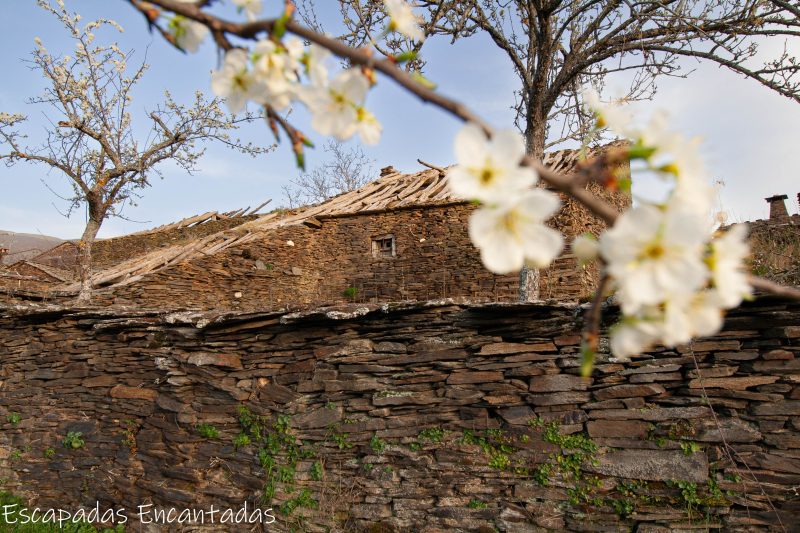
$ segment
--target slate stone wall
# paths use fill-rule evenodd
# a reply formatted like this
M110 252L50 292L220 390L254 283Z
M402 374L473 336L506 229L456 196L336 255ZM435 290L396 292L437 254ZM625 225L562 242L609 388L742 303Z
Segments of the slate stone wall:
M131 509L148 501L165 508L256 505L267 492L279 522L268 530L345 531L614 531L661 532L683 530L764 531L796 530L800 513L800 369L800 305L766 299L731 313L723 333L674 350L658 350L622 365L602 353L590 380L578 378L580 310L566 305L476 305L447 301L402 305L356 305L300 313L260 312L220 315L48 307L0 308L0 477L4 488L19 493L41 506L113 506ZM84 446L68 449L61 444L69 432L81 432Z
M287 304L303 307L311 307L340 302L361 303L458 297L484 298L493 301L512 301L518 298L518 274L499 276L488 272L481 264L478 252L471 243L466 228L472 206L462 204L448 206L398 210L352 216L322 218L319 227L289 226L266 232L257 240L168 268L129 285L98 293L99 302L160 308L166 302L180 306L222 309L259 309L283 307ZM390 258L373 257L372 244L373 239L390 234L394 236L396 255ZM572 283L571 293L586 293L590 290L578 280L564 276L561 286ZM563 268L574 271L574 264L565 264Z

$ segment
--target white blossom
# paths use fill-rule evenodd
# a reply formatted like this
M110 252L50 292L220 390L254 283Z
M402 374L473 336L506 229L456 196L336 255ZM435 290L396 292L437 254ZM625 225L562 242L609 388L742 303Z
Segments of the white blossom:
M619 288L618 295L624 315L631 315L644 306L658 304L668 297L680 294L691 294L703 286L709 274L702 258L702 252L707 233L698 229L703 227L704 220L695 213L661 209L655 206L645 204L631 209L620 216L613 227L600 237L600 253L607 263L607 269L616 281Z
M297 70L299 66L298 48L297 43L300 42L300 47L299 53L302 53L302 43L296 39L287 39L286 45L277 43L269 39L259 40L253 50L254 75L263 83L266 91L265 99L274 108L280 110L286 108L295 96L295 85L297 81Z
M246 51L239 49L235 49L226 53L222 69L212 72L211 81L212 91L217 95L225 98L232 113L237 113L241 111L248 100L254 100L263 103L266 90L263 83L256 78L248 69L248 55Z
M357 110L357 121L356 130L363 144L374 145L378 143L380 139L382 131L382 127L380 123L374 115L363 107L359 107Z
M179 15L174 15L169 23L168 27L171 34L173 36L178 47L185 51L192 53L196 52L201 44L209 33L208 28L203 24Z
M630 356L639 354L651 346L658 341L660 335L661 329L658 323L645 317L630 318L630 317L612 327L610 334L610 346L613 354L619 360L630 360Z
M469 221L469 235L473 243L480 251L482 261L486 268L495 273L504 274L519 270L527 262L536 267L546 267L561 252L563 245L563 238L557 231L544 225L544 221L557 211L561 202L556 194L541 189L534 189L513 195L508 203L484 206L475 211Z
M291 36L282 41L282 45L288 54L290 59L288 67L293 75L300 67L300 65L305 52L305 46L303 42L299 37Z
M328 82L328 70L326 63L332 54L329 50L321 46L312 43L305 54L302 58L302 62L305 67L305 72L309 79L312 85L323 86L327 86Z
M747 280L747 273L744 267L744 260L749 254L749 247L746 241L747 227L743 224L735 224L724 235L711 242L711 253L708 259L709 266L711 271L712 281L721 305L725 308L732 308L738 306L744 298L749 297L752 293L752 289Z
M598 116L598 125L601 129L607 127L617 134L626 137L630 136L630 129L633 119L632 114L626 109L620 105L615 103L605 103L600 100L600 96L594 88L588 87L583 89L582 96L586 106Z
M358 129L358 109L362 106L369 88L369 82L358 68L351 68L337 74L331 81L329 86L314 86L305 88L302 97L312 113L312 127L322 135L333 136L340 140L345 140L351 137Z
M481 128L475 124L464 125L456 136L454 149L458 165L448 171L448 182L451 192L462 198L493 203L502 202L522 191L528 189L536 183L538 176L532 168L519 166L525 154L524 142L517 132L510 130L498 131L490 141Z
M261 0L233 0L234 5L236 5L239 11L244 11L248 20L252 21L255 20L262 10L262 4Z
M599 241L591 234L583 234L575 237L572 243L571 248L572 252L581 263L587 263L596 259L599 253Z
M704 290L690 295L680 295L667 300L664 305L664 314L660 341L667 347L671 347L688 342L695 336L707 336L716 333L721 327L723 323L723 314L718 297L715 291Z
M414 40L422 41L426 38L420 26L420 18L413 13L412 7L403 0L384 0L385 7L390 18L389 30L395 30L404 35Z

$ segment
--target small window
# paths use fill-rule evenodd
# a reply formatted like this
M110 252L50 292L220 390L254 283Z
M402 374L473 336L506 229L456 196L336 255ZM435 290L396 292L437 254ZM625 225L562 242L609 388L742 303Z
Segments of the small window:
M393 235L386 235L376 238L374 238L372 242L372 256L378 258L391 258L396 256L395 239Z

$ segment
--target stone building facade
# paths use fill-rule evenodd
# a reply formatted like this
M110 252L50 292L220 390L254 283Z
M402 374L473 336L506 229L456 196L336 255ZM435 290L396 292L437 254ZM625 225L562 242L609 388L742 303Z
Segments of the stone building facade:
M143 247L130 237L115 239L115 246L99 244L94 281L97 301L103 304L241 309L279 308L288 305L310 307L340 302L377 302L459 297L496 301L517 301L520 283L517 274L499 276L486 271L467 234L468 220L474 206L450 195L443 170L428 170L414 174L401 174L388 167L379 179L360 189L340 195L320 204L291 211L279 210L232 227L172 244L165 238L171 232L162 232L163 247ZM539 298L577 301L592 294L596 276L593 270L580 268L568 250L551 267L540 272ZM564 196L562 210L551 223L564 233L568 243L574 235L586 232L598 233L604 227L586 209ZM581 160L578 151L566 150L549 154L544 160L552 169L569 174ZM589 187L622 210L630 201L626 195L608 192L594 183ZM79 288L75 282L52 286L50 295L68 297ZM592 157L615 145L588 154ZM628 168L615 169L628 176Z

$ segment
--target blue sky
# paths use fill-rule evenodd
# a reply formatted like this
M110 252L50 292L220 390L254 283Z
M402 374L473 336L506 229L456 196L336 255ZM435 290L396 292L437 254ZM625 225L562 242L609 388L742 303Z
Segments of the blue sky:
M754 83L711 65L687 63L687 68L697 70L687 79L661 79L656 99L636 108L647 115L657 108L668 110L675 126L689 136L700 135L712 177L725 181L720 202L732 220L742 221L766 217L767 205L763 198L776 194L789 194L789 213L797 213L796 195L800 190L796 160L800 106ZM202 171L190 176L176 168L164 167L164 180L155 180L136 206L123 213L135 222L112 218L105 222L99 236L108 237L141 230L209 210L227 211L272 199L272 207L283 203L281 186L298 175L289 146L281 146L271 154L255 159L212 145L199 165ZM151 66L136 92L133 111L142 115L159 101L164 90L169 90L178 101L188 102L196 88L209 93L209 73L217 64L217 52L209 41L195 54L187 56L170 47L158 36L149 34L141 16L122 0L66 0L67 6L83 15L85 21L101 17L113 18L126 29L123 35L105 29L97 38L118 41L124 50L134 50L130 64L145 61ZM425 44L426 74L437 83L440 91L465 102L498 127L511 127L513 118L510 108L517 83L507 61L488 40L480 35L452 45L444 38ZM364 150L375 161L374 169L389 165L405 171L418 171L417 157L438 165L452 164L452 140L460 124L448 115L395 88L389 80L381 79L368 98L368 106L385 126L381 144ZM24 61L29 58L37 35L52 52L72 53L73 45L56 19L37 7L34 0L0 0L6 20L0 39L5 52L0 58L0 111L26 113L30 118L25 130L32 145L43 138L47 122L41 107L24 103L27 98L40 92L45 80ZM67 219L60 215L66 204L46 188L44 182L57 192L67 193L69 189L65 179L39 165L18 164L10 169L0 165L0 229L52 235L64 238L79 238L85 220L82 211ZM241 133L245 139L270 144L273 138L264 124L256 124ZM309 129L306 115L299 110L293 117L320 147L325 141ZM321 162L321 148L307 155L309 168ZM334 2L326 0L321 19L335 16ZM767 54L784 43L772 41L762 44ZM608 81L610 91L625 84L623 77ZM645 193L649 185L635 182L636 190ZM265 0L266 9L283 3Z

